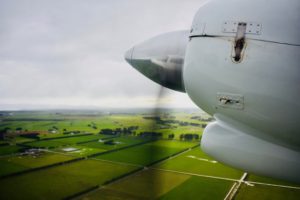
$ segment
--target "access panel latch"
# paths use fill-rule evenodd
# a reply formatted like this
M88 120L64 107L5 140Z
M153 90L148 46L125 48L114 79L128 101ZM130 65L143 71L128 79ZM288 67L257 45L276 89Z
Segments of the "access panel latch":
M235 36L234 53L233 58L235 62L240 62L243 49L244 49L245 43L245 37L247 25L247 23L243 22L239 22L237 27L236 38Z
M218 106L224 107L225 108L240 109L244 109L244 98L243 96L239 94L223 93L217 93L217 98Z
M234 50L232 57L234 62L238 63L241 62L242 58L242 54L245 47L245 40L246 34L253 34L257 35L261 34L261 29L262 25L260 23L246 22L233 22L227 21L223 23L222 31L225 33L235 33Z

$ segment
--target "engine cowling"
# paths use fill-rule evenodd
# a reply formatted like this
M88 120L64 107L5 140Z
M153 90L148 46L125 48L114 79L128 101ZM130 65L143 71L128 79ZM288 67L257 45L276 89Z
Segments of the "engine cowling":
M195 17L190 31L181 31L164 34L151 39L127 51L125 58L132 66L152 80L168 88L187 93L196 105L214 117L216 121L208 126L204 131L201 144L203 150L216 159L234 167L250 172L291 181L300 182L300 174L298 169L300 165L300 91L300 2L296 0L273 0L270 6L268 0L211 0L199 9Z
M191 38L187 48L183 74L186 91L192 100L205 111L214 116L218 122L207 127L204 132L201 146L205 152L219 160L232 166L254 173L293 181L300 182L300 174L298 168L300 164L300 125L299 121L300 117L300 65L300 16L299 12L300 2L295 0L285 1L274 0L270 6L268 1L256 0L252 1L240 0L214 0L199 9L194 19L189 37ZM288 13L283 15L278 13Z

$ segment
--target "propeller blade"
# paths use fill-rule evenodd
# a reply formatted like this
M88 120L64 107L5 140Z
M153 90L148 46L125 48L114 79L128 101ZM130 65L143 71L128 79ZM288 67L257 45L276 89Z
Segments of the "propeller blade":
M149 128L151 133L159 133L162 124L160 123L162 119L164 112L164 111L160 104L162 99L165 95L167 91L164 87L160 87L158 92L156 101L155 106L152 113L151 112L152 119L152 123L151 123ZM160 192L162 188L161 187L162 180L163 178L155 173L153 173L150 177L148 181L151 181L149 182L153 183L151 190L152 190L153 197L156 197ZM161 150L156 146L151 146L147 156L151 159L149 160L156 160L156 155L162 153L160 152ZM159 139L159 135L158 138L156 139Z

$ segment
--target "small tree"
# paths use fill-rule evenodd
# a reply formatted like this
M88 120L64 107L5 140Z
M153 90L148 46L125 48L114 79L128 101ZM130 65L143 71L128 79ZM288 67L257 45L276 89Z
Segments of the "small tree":
M183 140L184 136L184 134L180 134L179 139L182 140Z
M173 134L169 134L168 137L168 139L174 139L175 135Z

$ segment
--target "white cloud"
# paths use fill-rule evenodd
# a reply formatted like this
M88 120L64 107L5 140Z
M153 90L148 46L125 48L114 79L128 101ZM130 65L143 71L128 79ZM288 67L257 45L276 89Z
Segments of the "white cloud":
M203 0L182 1L178 0L159 1L119 0L114 1L104 0L97 0L81 1L77 0L51 1L40 1L36 0L24 1L0 1L0 44L0 96L0 109L5 109L13 107L29 108L36 104L46 108L56 106L79 105L105 105L109 107L120 106L151 106L151 99L155 100L158 89L158 85L149 80L130 67L123 59L123 53L133 45L158 34L174 30L189 28L196 11ZM170 92L173 100L168 100L165 104L181 107L194 106L189 99L178 93Z

